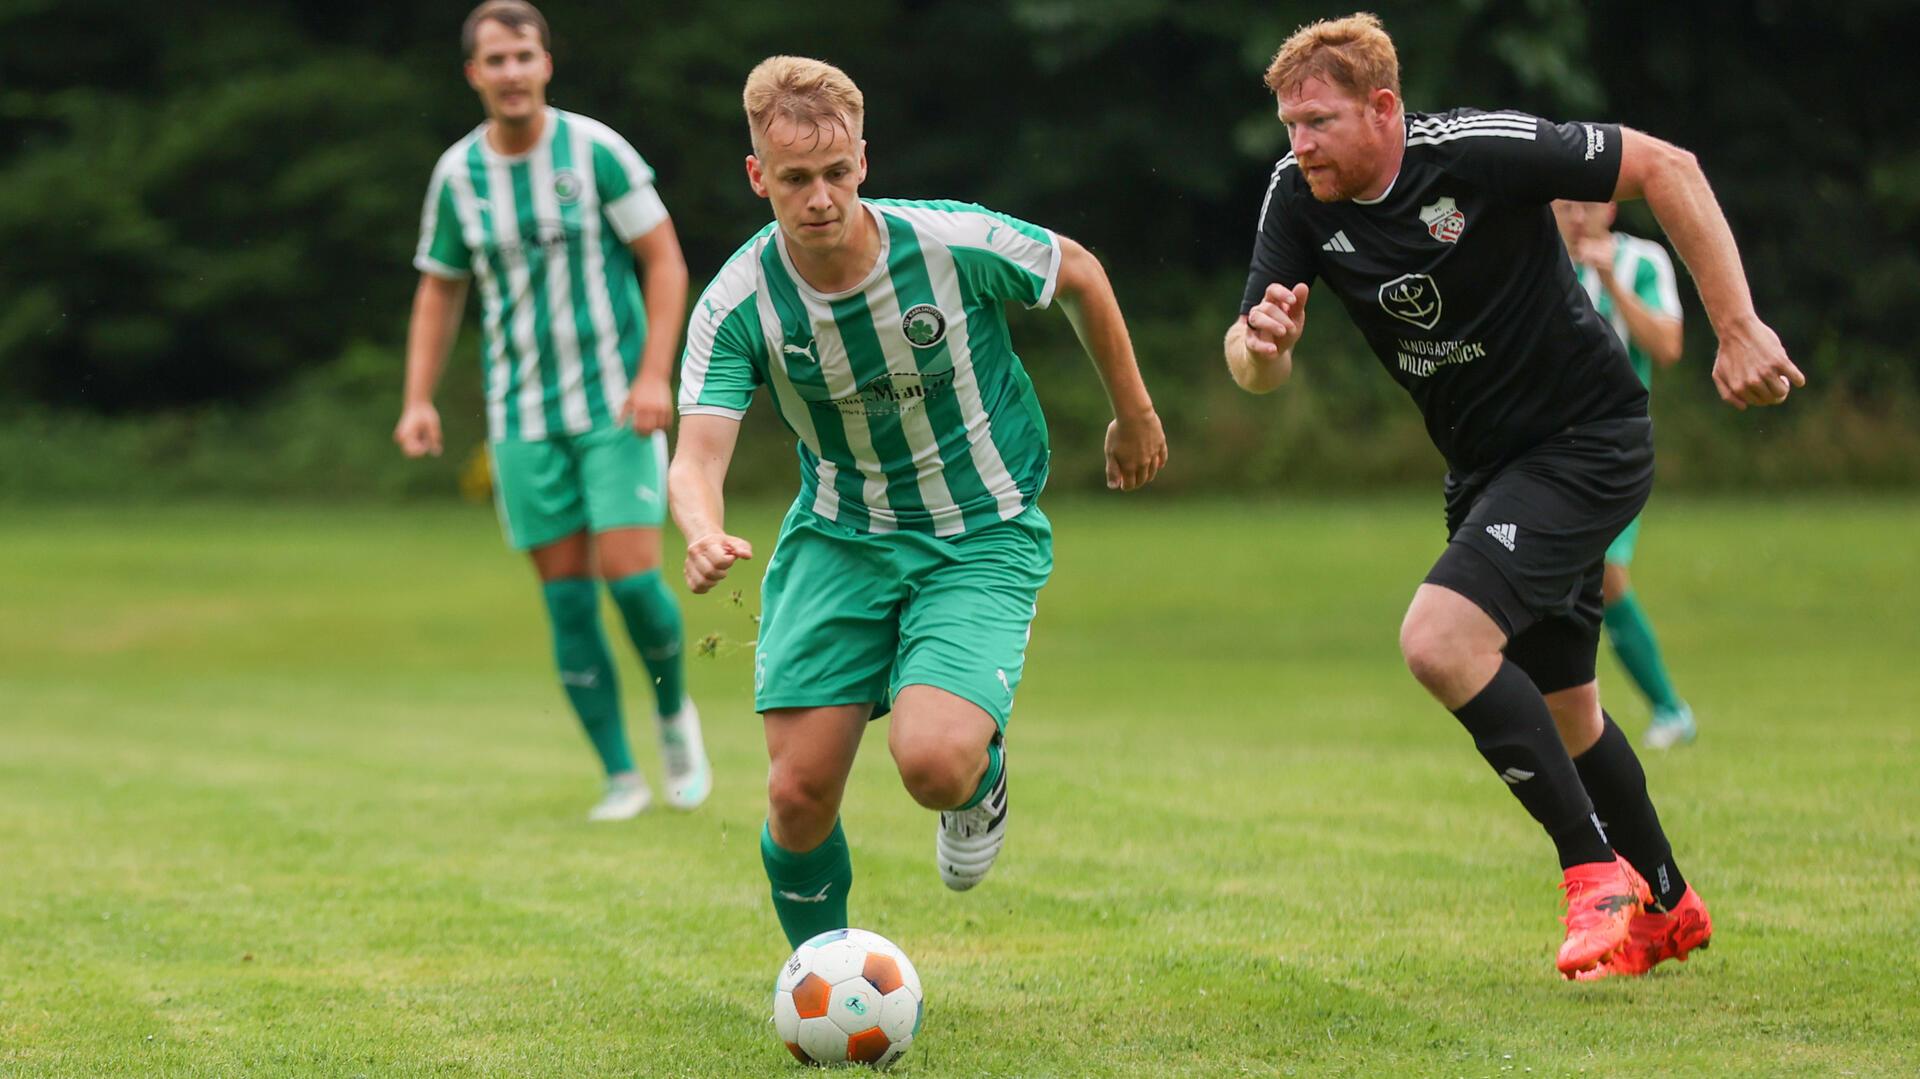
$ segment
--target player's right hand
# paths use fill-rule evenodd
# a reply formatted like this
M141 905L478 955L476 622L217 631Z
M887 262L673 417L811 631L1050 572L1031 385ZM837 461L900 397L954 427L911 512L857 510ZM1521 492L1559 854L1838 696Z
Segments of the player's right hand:
M1275 283L1268 286L1261 302L1248 312L1245 346L1250 355L1272 357L1292 350L1304 330L1305 308L1309 286L1303 282L1290 288Z
M1767 406L1784 403L1793 389L1806 385L1806 377L1790 359L1778 337L1769 327L1754 319L1722 335L1712 375L1716 389L1723 400L1737 409L1744 410L1750 405Z
M436 409L429 403L415 403L405 407L393 433L393 438L407 457L416 458L430 454L438 457L443 450L441 425Z
M726 577L729 569L737 560L750 560L753 556L751 544L744 539L715 531L694 541L687 546L683 570L687 586L694 594L704 594Z

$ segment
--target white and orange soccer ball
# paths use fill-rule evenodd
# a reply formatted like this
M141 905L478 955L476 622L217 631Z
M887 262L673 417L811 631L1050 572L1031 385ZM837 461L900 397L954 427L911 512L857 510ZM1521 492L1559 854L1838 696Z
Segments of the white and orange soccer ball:
M825 932L804 942L783 965L776 980L773 1002L775 1029L790 1052L804 1064L823 1066L866 1064L879 1068L889 1067L905 1052L919 1028L923 1012L922 986L912 963L898 947L877 934L856 928Z

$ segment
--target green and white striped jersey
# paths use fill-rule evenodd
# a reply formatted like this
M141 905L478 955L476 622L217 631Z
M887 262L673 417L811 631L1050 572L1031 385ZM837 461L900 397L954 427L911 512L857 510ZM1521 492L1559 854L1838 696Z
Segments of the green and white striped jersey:
M870 533L901 529L947 536L1016 516L1032 503L1045 481L1050 453L1045 423L1030 380L1011 346L1003 307L1008 299L1041 309L1052 301L1061 259L1052 232L976 205L945 201L862 200L881 231L882 251L868 279L844 293L820 294L797 274L777 225L766 226L731 257L700 298L689 323L679 397L680 413L742 417L757 386L767 385L783 420L798 438L803 502L824 518Z
M1683 318L1672 263L1664 247L1659 243L1616 232L1613 276L1618 288L1637 296L1653 313L1677 319ZM1650 385L1653 364L1650 355L1632 341L1624 317L1602 286L1597 271L1584 264L1576 264L1579 280L1598 311L1626 346L1633 369L1644 385Z
M636 371L646 331L646 318L630 241L649 232L669 216L652 184L653 172L628 143L608 127L587 117L550 108L539 144L523 155L504 156L487 145L484 123L445 152L435 168L424 205L415 266L420 272L450 279L476 277L482 298L483 356L489 431L492 441L536 441L563 434L578 434L613 424Z

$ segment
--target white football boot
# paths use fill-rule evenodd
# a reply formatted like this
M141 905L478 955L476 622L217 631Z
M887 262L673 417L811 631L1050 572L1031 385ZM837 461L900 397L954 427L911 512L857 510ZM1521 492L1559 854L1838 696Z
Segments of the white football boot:
M711 793L712 777L710 763L705 752L699 713L690 698L683 698L682 708L676 714L659 716L658 728L665 770L665 792L667 803L675 809L691 810L701 805Z
M1008 811L1007 772L1003 748L1002 772L996 784L979 804L971 808L940 812L936 839L937 866L943 883L952 890L965 891L977 885L989 872L1005 840Z
M602 800L589 811L588 820L594 822L627 820L636 817L650 806L652 798L651 791L644 777L637 772L624 772L608 777Z

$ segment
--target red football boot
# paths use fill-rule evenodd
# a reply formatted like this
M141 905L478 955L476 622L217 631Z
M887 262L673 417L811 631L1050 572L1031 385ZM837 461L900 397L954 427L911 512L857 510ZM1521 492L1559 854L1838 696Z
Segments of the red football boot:
M1710 942L1713 927L1707 908L1690 884L1680 901L1671 911L1664 913L1646 911L1635 915L1630 922L1627 942L1616 954L1595 967L1578 975L1583 980L1612 976L1643 976L1660 962L1670 959L1684 961L1693 950L1706 948Z
M1582 971L1591 970L1618 952L1628 942L1630 922L1652 898L1645 884L1622 858L1609 862L1585 863L1566 868L1562 888L1566 892L1567 914L1563 919L1568 931L1555 962L1563 977L1572 978Z

